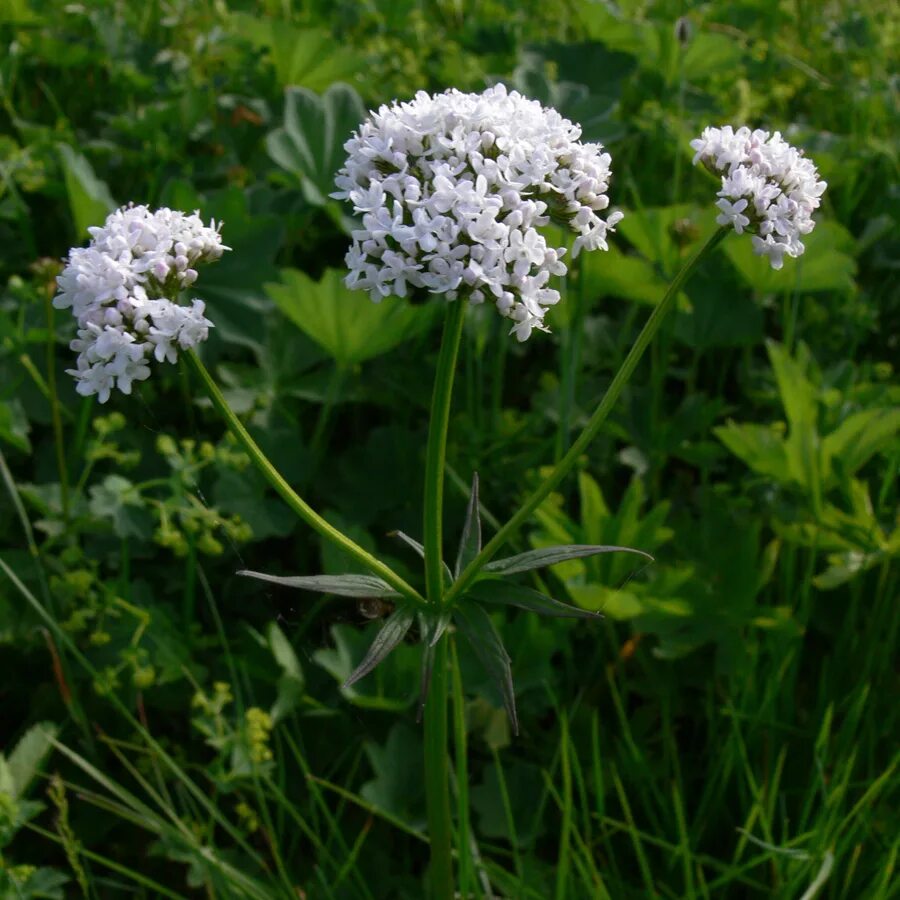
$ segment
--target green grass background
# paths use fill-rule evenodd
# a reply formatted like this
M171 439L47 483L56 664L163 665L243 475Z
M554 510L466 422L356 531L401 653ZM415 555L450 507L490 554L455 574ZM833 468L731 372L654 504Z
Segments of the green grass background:
M396 528L419 538L424 436L440 323L440 301L372 305L341 286L348 211L327 198L345 138L367 108L426 89L479 90L497 79L560 109L613 154L612 202L627 213L609 252L584 256L547 319L554 332L518 346L491 309L473 310L464 334L448 457L448 539L459 534L471 472L479 471L486 531L505 519L585 421L678 265L713 228L715 182L692 166L688 141L709 123L777 128L811 155L829 186L805 255L774 274L734 235L696 276L583 465L541 509L511 550L570 542L629 544L654 554L652 566L613 555L554 566L540 586L607 617L598 623L497 616L513 662L522 735L511 738L498 692L462 646L454 650L453 695L454 805L461 896L522 898L886 898L898 895L897 732L898 381L896 5L882 1L536 2L387 0L315 2L1 0L0 30L0 897L422 898L426 863L416 645L402 646L366 681L340 689L378 626L371 610L235 578L238 568L288 574L348 572L348 563L294 520L232 444L185 369L170 366L104 408L76 396L70 379L72 322L49 306L61 259L117 203L169 205L221 219L232 252L197 284L216 326L204 354L229 400L276 464L314 506L413 580L418 559L386 534Z

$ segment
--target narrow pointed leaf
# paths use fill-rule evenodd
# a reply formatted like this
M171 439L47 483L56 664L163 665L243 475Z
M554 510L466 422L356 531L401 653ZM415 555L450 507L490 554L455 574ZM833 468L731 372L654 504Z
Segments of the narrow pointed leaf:
M493 574L508 575L528 571L573 559L587 557L603 553L618 552L625 552L640 555L652 561L653 557L643 551L627 547L604 545L579 545L563 545L541 548L491 562L485 565L483 572Z
M348 688L374 670L403 640L410 628L415 617L415 611L407 605L396 609L385 621L372 643L363 660L344 683L343 687Z
M458 551L454 575L458 577L461 571L477 556L481 549L481 528L478 491L479 484L477 471L473 477L466 517Z
M388 533L388 537L394 537L400 540L416 551L419 556L424 559L424 547L422 544L401 531L397 530ZM442 561L442 566L445 577L448 583L452 582L452 574L446 563Z
M586 610L556 600L530 588L510 583L504 580L491 578L477 582L465 595L480 602L485 603L518 607L545 616L561 618L577 618L592 619L603 618L600 613Z
M399 597L400 595L381 579L375 576L357 574L302 576L276 576L242 569L237 575L254 578L283 586L346 597L362 598L373 597Z
M469 642L489 676L498 686L514 733L517 735L519 731L511 669L511 661L500 636L486 611L478 604L469 602L459 607L454 611L454 619L463 637Z

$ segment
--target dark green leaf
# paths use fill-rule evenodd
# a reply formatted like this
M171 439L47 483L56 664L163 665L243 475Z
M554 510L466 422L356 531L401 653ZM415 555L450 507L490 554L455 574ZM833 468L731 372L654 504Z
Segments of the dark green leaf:
M409 630L415 617L415 611L406 605L396 609L387 619L379 631L362 661L359 665L344 683L343 687L348 688L374 670L391 652L397 645L401 643Z
M88 160L64 143L59 146L66 188L72 217L79 242L88 237L87 227L102 225L107 216L116 206L107 185L97 177Z
M486 573L508 575L527 571L578 558L613 552L625 552L640 555L652 561L653 557L643 551L628 547L604 545L575 545L562 545L540 548L488 563L482 570Z
M460 541L454 574L457 578L460 573L477 556L481 549L481 528L478 491L478 475L476 471L473 476L465 522Z
M486 579L476 583L466 594L480 602L518 607L541 615L560 618L582 618L595 619L601 617L599 613L583 609L563 603L529 588L499 579Z
M467 603L454 610L454 620L462 635L469 643L491 679L498 685L514 734L519 731L511 669L511 661L500 636L488 614L484 609L475 603Z
M307 200L317 206L325 205L331 192L335 190L334 176L345 160L344 143L365 118L366 110L356 91L346 84L334 83L321 96L306 88L288 88L285 93L284 126L270 133L267 138L267 148L270 156L278 165L299 177Z
M302 576L277 576L246 570L240 570L235 574L289 587L346 597L362 598L371 597L396 597L401 596L381 579L374 576L357 574Z

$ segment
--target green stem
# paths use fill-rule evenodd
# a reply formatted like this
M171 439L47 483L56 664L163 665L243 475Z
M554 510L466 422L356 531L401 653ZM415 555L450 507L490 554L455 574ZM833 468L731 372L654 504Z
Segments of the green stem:
M68 470L66 461L61 414L56 382L55 331L54 309L52 303L52 292L44 291L48 331L47 344L47 376L48 398L51 410L57 466L60 483L60 491L63 520L68 523L70 515Z
M448 780L449 776L447 745L448 738L447 705L448 638L445 632L436 646L431 681L424 713L424 752L427 817L431 852L429 877L431 886L430 900L452 900L455 894L452 861L452 829Z
M674 305L680 290L701 260L717 246L727 233L727 228L719 228L710 237L686 262L670 284L665 294L650 316L585 428L547 478L525 501L517 511L499 530L453 584L444 598L445 603L451 603L471 584L482 567L489 562L508 539L530 516L571 470L596 436L667 314Z
M429 603L440 603L442 596L442 523L444 472L451 396L466 304L461 300L449 302L433 390L426 455L424 498L424 538L426 593Z
M448 666L447 635L443 634L436 647L424 718L424 758L427 813L431 851L430 878L432 900L452 900L455 894L452 861L452 829L448 777ZM457 300L449 303L434 383L426 455L424 494L424 543L426 594L429 604L439 606L443 600L442 540L443 488L449 415L455 371L466 307L465 301Z
M230 407L210 374L194 350L190 350L185 355L189 363L202 382L214 406L226 422L230 430L256 467L292 510L305 522L316 531L384 580L403 596L416 603L424 605L424 597L390 568L329 523L317 513L294 491L268 459Z

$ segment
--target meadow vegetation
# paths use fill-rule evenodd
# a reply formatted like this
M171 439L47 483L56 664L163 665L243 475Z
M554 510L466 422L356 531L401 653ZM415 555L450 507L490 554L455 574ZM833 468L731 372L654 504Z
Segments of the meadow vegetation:
M419 703L420 646L405 642L366 679L345 686L387 612L382 604L308 594L235 575L239 569L286 575L363 571L294 517L230 436L184 360L103 405L76 394L71 379L73 322L51 306L62 258L116 207L130 201L191 211L223 222L228 254L204 272L199 291L215 324L202 353L230 405L286 478L327 519L422 590L418 555L393 532L421 538L426 431L444 302L425 295L375 304L343 285L351 210L331 197L347 139L371 107L424 90L478 90L499 81L560 110L613 155L612 205L625 213L607 252L581 255L543 332L520 345L489 306L472 308L464 321L447 454L445 546L455 548L476 470L486 538L506 520L583 427L669 281L714 228L716 180L691 163L690 141L707 125L746 124L779 131L813 158L828 186L804 255L775 272L732 234L691 278L618 404L578 466L509 542L509 554L556 544L616 544L646 551L569 560L521 581L605 618L585 622L500 611L493 618L512 659L520 732L513 736L501 693L466 645L451 641L451 750L451 796L459 896L479 898L886 898L898 896L897 678L900 431L896 44L900 22L890 1L632 0L613 2L462 0L86 1L2 0L0 21L0 898L423 898L428 857Z

